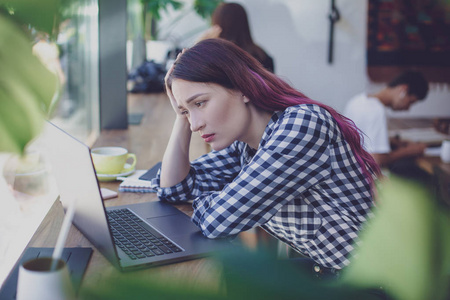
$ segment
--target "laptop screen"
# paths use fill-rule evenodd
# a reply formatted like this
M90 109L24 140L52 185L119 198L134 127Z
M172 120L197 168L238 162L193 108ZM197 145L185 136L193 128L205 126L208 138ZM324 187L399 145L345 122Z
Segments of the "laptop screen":
M51 166L51 171L54 175L59 189L60 197L63 207L67 208L72 201L77 200L73 223L94 245L101 252L117 267L119 264L113 243L111 237L98 183L92 161L89 147L63 131L48 121L46 125L43 136L48 160Z

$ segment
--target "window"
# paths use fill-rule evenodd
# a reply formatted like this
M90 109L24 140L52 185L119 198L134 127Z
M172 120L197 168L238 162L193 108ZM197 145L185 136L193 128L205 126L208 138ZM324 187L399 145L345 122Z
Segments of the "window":
M63 84L59 102L52 119L54 123L79 139L86 142L88 144L92 144L99 132L99 94L98 71L98 5L97 0L84 0L73 2L65 13L60 27L60 31L56 42L59 50L59 59L62 70L64 74L62 78Z

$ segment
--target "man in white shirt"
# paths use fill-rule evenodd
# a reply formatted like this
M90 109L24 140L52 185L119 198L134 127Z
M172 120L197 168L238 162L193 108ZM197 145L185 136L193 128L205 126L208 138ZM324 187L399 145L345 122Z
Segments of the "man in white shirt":
M408 110L411 105L416 102L425 98L428 92L428 83L424 78L421 73L413 71L406 71L398 76L385 87L376 93L368 95L362 94L353 97L347 104L344 111L344 115L354 121L356 125L364 134L364 148L372 154L381 167L391 167L394 163L406 158L411 158L423 155L426 145L422 143L416 143L401 141L397 139L389 139L386 114L386 109L390 108L395 111Z

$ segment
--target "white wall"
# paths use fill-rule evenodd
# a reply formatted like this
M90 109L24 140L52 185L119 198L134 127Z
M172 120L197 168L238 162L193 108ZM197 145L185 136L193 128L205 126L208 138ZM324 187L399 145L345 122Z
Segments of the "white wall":
M337 0L336 4L340 11L341 19L335 26L334 45L334 60L332 64L328 64L329 14L331 1L325 0L316 1L306 0L237 0L245 7L247 11L254 40L273 56L275 63L276 73L308 96L332 106L342 112L347 100L357 93L364 91L375 91L384 85L371 83L367 75L366 66L366 35L367 1ZM410 111L391 114L400 117L413 117L450 116L450 88L448 84L431 84L431 88L428 96L425 100L413 106ZM196 35L183 40L183 35L191 29L206 26L205 22L192 14L187 16L171 31L171 35L176 37L182 47L189 47L194 43ZM193 0L185 0L187 4Z

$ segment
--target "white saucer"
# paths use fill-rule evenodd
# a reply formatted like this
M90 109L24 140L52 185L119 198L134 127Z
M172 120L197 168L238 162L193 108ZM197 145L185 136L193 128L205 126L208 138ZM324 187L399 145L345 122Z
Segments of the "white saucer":
M117 177L124 177L130 175L135 172L135 168L133 168L133 169L127 172L122 173L118 174L102 174L96 173L97 177L99 181L112 181L117 179ZM129 168L131 165L127 163L124 166L125 169Z

